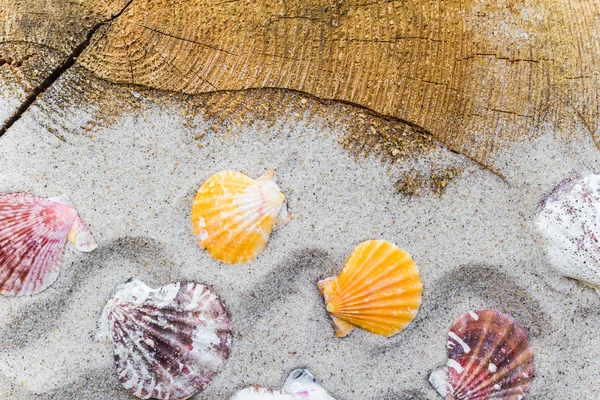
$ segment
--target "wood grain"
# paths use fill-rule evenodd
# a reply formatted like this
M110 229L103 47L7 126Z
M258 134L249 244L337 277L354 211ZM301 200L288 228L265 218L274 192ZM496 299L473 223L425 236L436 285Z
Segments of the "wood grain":
M418 126L457 151L485 165L506 145L535 135L541 122L548 121L558 124L574 119L584 124L598 144L600 111L600 4L594 0L478 0L460 1L288 0L284 1L200 0L133 0L124 13L98 30L77 62L101 78L116 83L139 85L189 94L255 88L285 88L308 93L321 98L353 103ZM123 8L125 2L80 0L76 3L49 0L36 7L51 10L40 26L28 13L34 1L0 0L13 12L0 11L0 16L11 30L8 40L25 40L68 51L67 36L80 36L90 22L106 19Z

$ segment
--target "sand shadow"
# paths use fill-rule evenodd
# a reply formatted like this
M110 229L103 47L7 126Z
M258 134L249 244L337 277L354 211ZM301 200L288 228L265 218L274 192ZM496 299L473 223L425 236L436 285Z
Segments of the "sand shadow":
M405 391L400 393L395 391L390 390L389 392L382 396L374 397L371 399L376 400L427 400L428 398L423 392L416 390L411 390Z
M127 391L123 389L121 384L118 381L112 370L100 369L91 371L74 382L67 386L56 389L44 394L36 395L35 398L41 400L62 400L66 399L89 400L109 399L112 400L127 400L132 398Z
M531 296L528 289L520 285L516 278L506 274L497 267L490 265L467 265L450 272L434 283L424 296L423 305L416 322L417 326L427 320L434 320L441 315L456 314L455 319L470 309L458 310L456 306L462 303L475 303L480 304L479 308L493 308L513 316L528 332L530 336L535 337L543 335L546 328L550 323L550 318L544 313L538 300Z
M21 349L38 339L45 336L55 325L67 308L74 293L84 288L89 279L100 274L108 274L116 268L114 260L126 260L132 263L142 266L140 275L154 281L168 281L170 268L164 268L164 262L168 263L163 246L159 241L142 237L126 237L103 244L94 252L87 254L79 254L74 262L69 266L61 271L61 275L48 291L48 295L40 294L40 301L24 307L18 316L11 321L9 329L4 330L0 336L0 343L10 343L14 349ZM99 309L98 316L103 311Z
M273 308L297 294L299 288L310 286L314 287L314 291L318 296L318 290L316 284L317 280L323 277L333 275L336 268L325 251L315 248L308 248L295 251L277 266L258 283L246 293L241 295L239 303L231 306L236 306L236 312L253 325L257 322L256 317L266 314ZM323 315L327 314L323 306Z
M528 289L520 285L517 279L502 272L499 267L490 265L465 265L446 274L432 284L425 284L422 305L414 321L404 333L404 340L399 340L389 344L376 347L374 351L374 356L378 356L392 349L406 345L408 336L419 335L425 326L439 326L440 322L452 317L446 328L449 329L453 321L465 313L473 309L492 308L511 315L526 329L530 337L537 337L545 334L548 327L551 323L550 317L543 312L539 301L529 294ZM445 334L438 339L441 347L445 341Z

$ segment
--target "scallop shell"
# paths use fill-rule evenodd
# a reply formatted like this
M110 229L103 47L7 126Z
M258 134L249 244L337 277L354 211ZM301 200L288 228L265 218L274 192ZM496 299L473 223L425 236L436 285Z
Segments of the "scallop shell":
M59 262L67 239L75 244L76 249L88 253L98 247L89 230L79 216L73 205L66 196L44 199L26 193L13 193L0 196L0 294L18 296L35 294L45 289L57 279L60 268Z
M296 369L290 374L281 390L276 390L263 388L256 386L244 389L236 394L231 400L295 400L299 399L312 400L334 400L316 381L313 375L305 369Z
M447 366L431 374L430 381L439 393L447 400L476 400L522 400L531 386L535 371L533 355L525 330L510 316L491 309L483 309L469 312L460 317L453 325L448 335L448 359Z
M600 175L594 174L585 175L579 174L560 183L548 197L542 201L536 222L538 228L545 240L547 253L552 266L565 276L579 280L600 290Z
M397 334L415 318L421 303L422 284L418 268L409 254L389 242L381 240L371 240L358 245L346 263L340 276L319 281L318 286L325 299L327 310L332 318L335 331L338 337L344 337L356 326L373 333L388 337Z
M231 264L248 262L256 258L266 246L272 231L286 224L292 217L287 209L285 198L275 180L273 170L270 170L255 180L239 172L227 170L215 174L202 185L195 197L192 210L192 220L195 234L199 236L201 245L207 249L213 258Z
M186 282L170 284L157 289L151 289L138 279L119 286L114 296L105 307L102 320L103 332L108 332L113 343L115 364L120 382L129 393L141 399L164 399L175 400L186 399L203 390L210 383L229 356L232 336L229 317L224 306L208 288L198 283Z

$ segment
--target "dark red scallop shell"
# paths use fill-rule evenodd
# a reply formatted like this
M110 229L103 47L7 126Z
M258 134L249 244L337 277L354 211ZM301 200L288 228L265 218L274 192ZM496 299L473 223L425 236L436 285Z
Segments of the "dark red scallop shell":
M448 362L444 369L433 373L430 380L440 394L448 400L483 400L487 399L502 400L522 400L532 384L535 372L533 352L524 329L509 315L490 309L484 309L469 312L460 317L453 325L448 336Z

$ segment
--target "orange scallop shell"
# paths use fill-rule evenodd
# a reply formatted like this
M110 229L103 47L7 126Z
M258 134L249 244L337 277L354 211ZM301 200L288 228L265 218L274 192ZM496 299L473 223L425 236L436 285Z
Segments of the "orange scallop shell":
M285 197L281 192L275 181L274 172L270 170L255 180L239 172L229 170L218 173L209 178L201 187L195 197L192 210L192 220L195 234L199 236L201 245L207 249L213 258L231 264L248 262L256 258L266 246L272 231L286 224L292 218L286 207Z
M318 286L325 299L327 310L332 318L337 337L345 337L355 325L372 333L387 337L395 335L405 328L415 317L421 304L422 284L418 268L409 254L393 244L383 240L371 240L358 245L346 263L340 276L319 281Z

